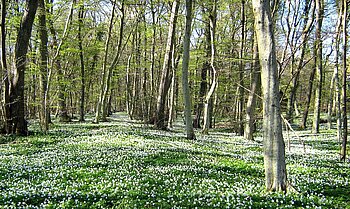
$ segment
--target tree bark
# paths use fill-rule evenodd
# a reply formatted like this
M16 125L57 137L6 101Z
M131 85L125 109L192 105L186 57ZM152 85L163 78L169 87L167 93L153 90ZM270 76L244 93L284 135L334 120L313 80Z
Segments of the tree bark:
M179 0L174 0L172 6L172 10L169 23L167 43L165 51L165 55L163 63L162 71L157 100L157 106L155 118L155 127L159 129L166 129L166 125L165 120L166 122L165 113L165 108L166 98L170 87L171 79L171 71L170 73L171 66L172 48L174 43L175 37L176 26L178 10L179 8Z
M193 121L191 113L191 98L188 80L188 72L190 56L190 41L191 35L192 13L192 0L186 0L186 20L184 37L183 48L182 74L183 100L184 98L184 112L186 127L186 134L188 139L195 139L195 136L193 126Z
M343 49L342 47L343 53L343 85L342 94L343 92L342 99L342 119L343 125L342 129L343 131L342 138L341 159L341 160L345 161L346 159L347 138L348 130L347 131L348 126L347 121L347 77L348 79L347 72L347 34L347 10L348 2L347 0L343 0Z
M6 53L6 0L2 0L1 3L1 23L0 27L1 33L1 43L0 41L1 47L1 65L4 82L4 89L3 96L4 94L3 105L3 122L4 130L2 130L6 133L10 133L10 119L11 121L10 114L10 110L9 83L9 73L7 68Z
M80 109L79 113L80 113L79 121L84 121L85 109L85 68L84 57L83 48L82 31L84 15L84 1L82 0L80 3L79 7L78 22L79 20L78 29L78 35L79 55L80 59L81 77L81 88L80 105Z
M42 131L46 133L49 128L49 113L50 115L48 100L48 95L49 97L47 85L48 79L48 72L49 74L48 67L48 35L46 23L46 12L45 1L43 0L39 0L38 7L38 16L40 28L39 26L40 48L40 78L39 76L40 82L40 113L39 111L40 119L40 126Z
M244 98L244 68L245 68L243 60L244 56L245 38L245 18L246 20L245 13L245 0L241 0L241 33L240 48L239 59L240 57L239 66L239 93L238 97L239 101L238 106L238 135L243 136L244 134L244 125L243 118L244 112L243 114Z
M268 0L252 0L254 16L255 16L255 29L257 36L259 55L262 70L261 72L263 99L263 130L264 152L265 182L267 191L286 192L287 188L286 184L287 178L285 159L285 146L282 133L281 116L279 92L278 69L277 70L276 50L273 29L273 22L271 16L270 5Z
M15 49L15 69L14 67L11 73L10 92L10 117L11 121L10 128L12 134L21 135L28 135L28 130L27 123L25 119L25 112L24 89L25 81L26 57L28 48L35 16L38 5L38 0L26 0L26 8L23 15L17 37Z

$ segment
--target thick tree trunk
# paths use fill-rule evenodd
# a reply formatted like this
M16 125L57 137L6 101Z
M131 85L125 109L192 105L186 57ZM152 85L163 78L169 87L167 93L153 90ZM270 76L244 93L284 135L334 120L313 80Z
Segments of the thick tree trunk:
M38 16L39 22L40 28L39 26L40 48L40 78L39 76L40 82L40 109L39 113L40 121L40 126L42 131L45 132L49 129L49 117L50 111L49 113L48 94L48 87L47 89L48 75L49 71L48 70L48 35L46 23L46 14L45 1L43 0L39 0L38 7L39 7L38 11L39 15Z
M319 133L320 116L321 104L322 89L323 81L323 73L322 44L321 29L322 31L323 10L323 0L316 0L316 38L315 42L316 52L316 84L315 98L314 115L312 131L315 133Z
M186 0L186 16L185 33L183 45L183 51L182 72L182 85L183 89L184 107L184 113L186 126L186 130L187 138L190 139L195 139L195 136L193 126L193 121L191 113L191 98L188 80L188 72L190 56L190 42L191 34L192 12L192 0Z
M255 19L255 29L257 36L260 62L262 69L261 73L263 98L263 129L264 151L265 182L267 191L286 191L287 177L285 159L285 146L282 133L280 102L279 99L279 86L275 44L273 30L273 23L271 17L270 5L268 0L252 0Z
M23 15L17 37L15 49L15 69L14 67L11 73L10 92L10 113L11 123L9 127L11 127L10 132L17 135L28 135L28 130L27 123L25 119L25 108L24 93L25 75L26 63L27 59L26 58L29 42L31 36L32 28L36 12L38 5L38 0L26 0L26 8Z
M177 17L179 6L179 0L173 0L172 10L169 23L167 43L166 47L164 60L163 64L162 71L157 100L157 106L155 118L155 127L159 129L166 129L166 125L165 120L166 122L165 113L165 108L166 98L170 87L171 79L171 71L170 73L171 65L172 49L174 42L176 27Z

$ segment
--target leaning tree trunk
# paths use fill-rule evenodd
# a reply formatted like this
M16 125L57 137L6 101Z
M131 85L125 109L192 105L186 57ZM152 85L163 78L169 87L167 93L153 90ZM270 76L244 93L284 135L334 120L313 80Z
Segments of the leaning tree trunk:
M188 80L188 72L190 56L190 40L191 34L192 12L192 0L186 0L186 17L185 32L183 46L183 52L182 73L182 85L183 89L184 107L184 113L185 117L186 129L187 138L190 139L195 139L195 136L193 126L193 121L191 113L191 98Z
M48 35L46 23L46 14L45 1L43 0L39 0L38 7L39 7L38 12L39 25L40 25L39 29L40 45L40 78L39 76L40 84L40 109L39 113L40 119L40 126L42 131L45 132L49 129L49 116L47 116L51 113L49 111L48 98L48 87L47 89L48 75Z
M320 115L321 104L322 88L323 78L322 51L322 41L321 32L322 28L323 12L323 0L316 0L316 38L315 42L316 52L316 84L315 99L314 114L313 125L312 129L314 133L319 133Z
M30 39L35 16L38 5L38 0L26 0L26 8L23 15L17 37L15 49L15 66L11 72L10 91L10 118L11 124L8 126L11 127L10 132L17 135L28 135L28 130L27 123L25 119L25 112L24 89L25 81L26 57L29 43L29 39Z
M285 146L282 133L280 102L279 101L279 88L278 73L276 55L276 50L274 38L273 27L271 16L270 5L268 0L252 0L255 19L255 29L257 36L259 55L261 67L263 102L263 130L264 152L265 182L267 191L286 191L287 177L285 159Z
M171 71L170 73L171 65L172 49L174 42L175 32L179 6L179 0L174 0L172 7L172 10L169 23L167 43L165 52L165 56L164 58L162 71L157 100L157 106L155 118L155 127L159 129L166 129L165 116L165 109L166 97L168 93L170 87L171 81Z

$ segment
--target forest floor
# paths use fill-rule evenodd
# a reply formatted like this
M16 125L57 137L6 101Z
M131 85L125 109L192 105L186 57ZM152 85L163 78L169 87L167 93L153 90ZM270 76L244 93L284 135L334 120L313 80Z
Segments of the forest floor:
M74 122L66 124L55 123L47 135L40 134L36 122L31 124L30 129L33 134L27 137L14 138L9 136L1 138L0 151L0 208L350 208L350 163L339 162L339 144L336 140L335 131L322 130L319 135L313 135L308 131L285 134L288 181L292 188L287 194L265 193L264 188L264 174L261 136L257 137L255 142L247 141L233 133L215 130L207 136L197 132L197 140L191 141L184 138L184 128L179 122L173 130L167 132L155 130L148 126L137 122L128 120L125 114L118 113L113 116L110 122L93 124L89 120L85 123Z

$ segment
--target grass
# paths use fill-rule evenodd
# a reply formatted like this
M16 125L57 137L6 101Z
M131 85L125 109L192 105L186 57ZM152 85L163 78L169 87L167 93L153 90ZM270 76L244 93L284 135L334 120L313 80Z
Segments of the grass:
M264 175L261 138L257 138L257 142L248 142L232 133L222 132L214 132L209 136L197 134L197 141L185 140L182 127L178 126L171 132L156 131L139 123L133 123L127 120L123 114L117 114L109 123L93 124L89 121L85 123L56 124L46 136L37 131L35 123L31 127L34 134L28 137L14 138L5 137L0 147L0 208L350 208L350 164L337 161L339 147L335 141L335 133L329 133L311 137L302 137L305 144L305 153L298 138L291 135L291 149L286 154L288 180L297 191L286 194L265 193L264 188Z

